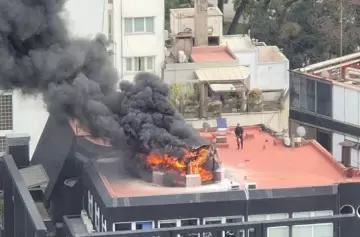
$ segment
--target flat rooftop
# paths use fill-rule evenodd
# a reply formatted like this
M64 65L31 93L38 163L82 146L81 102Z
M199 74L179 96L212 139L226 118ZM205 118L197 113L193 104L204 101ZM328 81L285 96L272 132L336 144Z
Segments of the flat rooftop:
M98 160L95 164L97 170L110 195L116 198L153 196L194 193L199 193L227 191L229 188L230 181L236 182L243 189L247 183L255 183L258 189L274 189L308 187L324 186L331 185L342 182L360 182L359 172L355 173L352 178L346 178L346 168L342 165L336 162L332 155L322 147L315 140L305 141L299 148L287 147L284 145L282 140L278 139L257 127L245 128L244 150L238 150L233 132L228 132L227 137L228 147L219 147L218 152L222 165L225 169L225 173L226 178L223 182L195 187L161 187L151 183L148 183L140 179L135 179L125 173L122 168L123 166L118 158ZM214 132L201 132L202 136L210 140L213 139Z
M235 55L230 51L228 47L222 46L204 46L200 47L193 47L192 50L191 57L194 62L223 62L236 61L237 59Z
M286 60L288 60L287 59L277 46L257 46L258 54L258 61L261 62L282 62Z

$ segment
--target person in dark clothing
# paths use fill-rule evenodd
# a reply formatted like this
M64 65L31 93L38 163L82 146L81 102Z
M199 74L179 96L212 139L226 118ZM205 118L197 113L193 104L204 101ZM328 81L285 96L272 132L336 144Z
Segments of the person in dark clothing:
M235 129L235 133L237 142L238 149L240 149L240 146L242 150L243 148L243 132L244 132L242 127L241 127L239 123L238 123Z

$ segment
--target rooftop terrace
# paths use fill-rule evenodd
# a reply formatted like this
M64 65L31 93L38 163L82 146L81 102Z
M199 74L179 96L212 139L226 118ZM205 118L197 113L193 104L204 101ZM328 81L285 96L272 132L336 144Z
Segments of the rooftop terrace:
M342 165L336 162L330 154L315 141L306 141L299 147L286 147L281 140L277 139L273 136L257 127L245 128L244 150L237 150L235 135L231 132L227 134L227 145L218 147L218 154L223 167L225 168L226 178L223 182L195 187L161 187L154 184L130 177L121 167L123 167L119 159L106 159L98 160L95 165L109 193L112 197L136 197L178 194L216 192L229 190L230 181L238 183L242 189L247 184L256 184L257 189L275 189L305 187L325 186L343 182L360 182L359 172L355 171L350 179L346 177L349 170ZM213 132L206 132L202 131L201 135L210 140L214 139Z
M226 47L222 46L206 46L202 47L193 47L191 56L193 61L196 63L201 62L221 62L234 61L236 60L236 56Z

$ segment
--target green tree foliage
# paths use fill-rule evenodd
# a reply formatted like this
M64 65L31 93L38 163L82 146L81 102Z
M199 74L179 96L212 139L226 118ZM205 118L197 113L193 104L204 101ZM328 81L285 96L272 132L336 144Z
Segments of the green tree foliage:
M360 0L343 0L343 34L341 34L340 0L271 0L269 1L257 1L247 8L245 12L249 17L252 36L257 38L270 44L277 45L281 48L289 59L293 67L300 67L308 57L311 62L316 62L339 56L340 52L340 42L342 37L343 45L343 54L353 53L360 44L360 26L359 22L360 4Z

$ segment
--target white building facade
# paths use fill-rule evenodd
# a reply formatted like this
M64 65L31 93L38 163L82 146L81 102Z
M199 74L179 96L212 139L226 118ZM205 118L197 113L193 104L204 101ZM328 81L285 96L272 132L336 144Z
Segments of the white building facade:
M120 78L124 80L132 81L135 74L141 71L146 71L154 73L161 76L161 70L164 59L164 0L154 0L150 1L146 0L109 0L108 9L108 14L106 22L107 34L109 38L113 43L112 45L114 54L114 64L118 70Z

